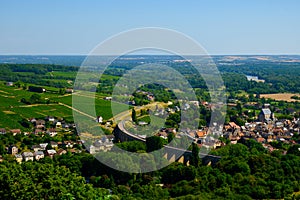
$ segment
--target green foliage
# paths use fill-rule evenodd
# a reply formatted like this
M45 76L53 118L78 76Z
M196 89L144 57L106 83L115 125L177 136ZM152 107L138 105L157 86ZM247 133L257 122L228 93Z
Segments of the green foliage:
M84 178L73 174L65 167L54 166L49 164L41 164L37 162L27 162L21 165L14 163L2 163L0 169L0 198L3 199L73 199L95 199L103 197L108 194L108 191L101 189L94 189L92 185L86 184Z
M126 151L133 152L146 152L146 144L142 142L136 141L132 141L128 142L125 142L114 144L118 147Z
M200 164L200 160L199 153L200 150L197 144L196 143L192 143L192 155L190 160L190 164L196 167Z
M163 169L162 179L162 183L169 184L173 184L183 180L187 180L188 181L193 180L196 176L196 168L193 166L185 166L182 164L178 163L174 163Z
M164 143L164 141L161 137L155 136L151 136L153 137L148 137L146 138L146 142L147 152L150 152L158 150L162 148Z
M134 108L132 108L132 111L131 115L132 121L136 123L137 121L137 117L136 112Z

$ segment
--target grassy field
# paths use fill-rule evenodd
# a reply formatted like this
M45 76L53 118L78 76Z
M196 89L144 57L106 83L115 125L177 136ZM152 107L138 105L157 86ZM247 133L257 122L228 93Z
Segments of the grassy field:
M20 123L21 119L38 118L44 118L47 116L53 116L59 118L63 118L68 121L73 121L72 108L62 105L57 104L62 103L67 105L72 106L72 95L69 94L65 95L60 95L56 93L52 93L48 92L40 94L42 100L50 99L52 101L49 105L47 104L41 104L27 105L19 101L23 98L28 99L35 93L29 91L14 87L6 86L4 82L0 82L0 124L0 128L4 128L8 129L19 128L23 129ZM95 107L91 107L89 104L85 105L85 102L91 102L91 96L77 96L83 106L80 110L81 111L88 114L93 113L93 109L96 109L96 113L101 116L106 120L112 118L111 105L111 101L103 100L103 96L97 94L95 98ZM116 112L122 112L128 109L128 105L118 104ZM53 91L57 91L57 88L47 87L47 89ZM52 103L55 101L56 103Z

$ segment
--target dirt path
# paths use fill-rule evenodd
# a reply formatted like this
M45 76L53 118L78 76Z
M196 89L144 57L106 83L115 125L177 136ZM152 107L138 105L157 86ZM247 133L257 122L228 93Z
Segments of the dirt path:
M78 112L78 113L90 118L94 120L95 120L95 117L81 111L77 109L76 109L73 107L63 103L59 102L58 104L66 107L73 110L74 111Z

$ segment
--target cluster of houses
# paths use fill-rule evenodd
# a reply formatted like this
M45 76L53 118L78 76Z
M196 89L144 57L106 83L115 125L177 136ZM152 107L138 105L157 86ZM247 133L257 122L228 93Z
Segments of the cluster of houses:
M37 135L40 134L47 134L52 137L56 136L59 130L60 131L68 131L75 128L75 124L69 123L67 123L63 120L59 120L54 118L54 117L49 116L44 119L46 120L40 119L34 119L36 118L29 119L29 122L33 124L34 127L33 132L33 133ZM46 126L49 125L49 127Z
M300 119L296 119L290 120L287 119L277 120L269 109L262 109L262 110L258 118L259 120L251 123L247 123L243 126L239 126L232 122L224 127L224 132L223 136L227 138L234 144L240 139L253 139L260 143L262 143L264 147L270 151L272 151L275 149L268 143L275 141L281 142L289 144L297 144L292 138L295 133L299 133L300 129Z
M206 146L214 149L226 145L226 144L218 139L221 136L229 140L232 144L236 144L240 139L253 139L262 144L267 150L272 151L276 149L268 143L275 141L281 142L289 144L297 144L292 138L295 132L299 134L300 130L300 118L291 120L285 119L280 120L276 119L274 115L269 108L262 108L258 116L256 121L250 123L246 123L242 126L237 125L235 122L230 122L223 126L219 126L215 125L209 128L207 127L200 130L186 130L180 133L176 133L176 129L170 128L165 129L161 129L157 135L167 140L169 134L174 133L176 137L180 137L183 134L193 141L198 144L199 147L204 147Z
M55 155L60 155L64 154L68 151L72 153L79 153L82 151L74 148L76 144L81 146L85 141L80 140L78 141L70 141L56 142L52 141L48 143L43 143L34 145L31 147L31 151L24 151L21 153L19 153L20 150L14 145L7 147L7 152L13 156L17 162L21 163L23 161L35 160L39 160L48 155L51 159ZM59 120L53 117L49 116L44 119L37 119L33 118L28 120L33 126L32 132L23 132L19 129L15 129L7 130L4 128L0 128L0 134L5 134L10 133L14 135L21 134L27 135L32 134L43 136L46 134L52 137L56 136L60 132L65 132L74 130L75 124L66 123L64 120ZM4 159L1 155L0 162Z
M58 133L59 132L66 132L71 130L72 129L76 128L75 124L71 123L67 123L63 120L59 120L54 118L55 117L49 117L49 116L44 119L37 119L33 118L28 120L32 125L33 127L32 132L22 132L26 135L32 134L39 135L47 134L52 137L56 136ZM22 133L21 129L15 129L7 130L4 128L0 128L0 134L12 133L14 136Z
M112 135L108 135L101 137L101 138L94 141L93 142L91 145L87 145L86 147L87 151L91 154L94 154L98 152L102 151L106 152L111 150L114 144L113 145L114 136Z
M21 153L19 153L19 148L14 145L10 145L7 150L8 150L8 154L11 154L15 159L18 163L22 163L24 161L32 161L37 160L37 161L47 156L51 158L56 155L62 155L67 153L68 151L72 153L79 153L82 151L74 149L73 146L76 144L81 145L84 143L81 141L74 142L72 141L56 142L52 141L49 143L43 143L31 146L31 151L25 151Z

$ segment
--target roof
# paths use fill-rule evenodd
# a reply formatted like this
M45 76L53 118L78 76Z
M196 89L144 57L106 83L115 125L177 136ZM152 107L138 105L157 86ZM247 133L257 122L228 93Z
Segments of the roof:
M22 131L19 129L11 129L10 132L13 133L20 133Z
M31 152L24 152L21 154L25 157L33 157L33 153Z
M21 158L23 157L19 154L15 154L15 157L17 158Z
M37 148L41 148L41 146L39 145L32 145L31 149Z
M262 109L263 114L266 115L270 115L271 114L271 110L267 108L263 108L265 109Z
M233 128L240 128L240 126L239 126L234 122L229 122L229 125Z
M58 145L58 143L54 141L50 141L50 145Z
M57 152L55 150L51 149L52 150L47 150L47 153L50 154L56 154Z
M38 151L33 154L35 155L44 155L43 151Z
M4 133L5 131L6 133L6 129L4 128L0 128L0 132Z
M56 152L60 155L66 153L66 150L62 149L60 149Z
M197 131L196 133L198 137L202 137L206 136L206 132L204 131Z
M56 132L56 129L55 128L51 128L50 127L49 132Z

